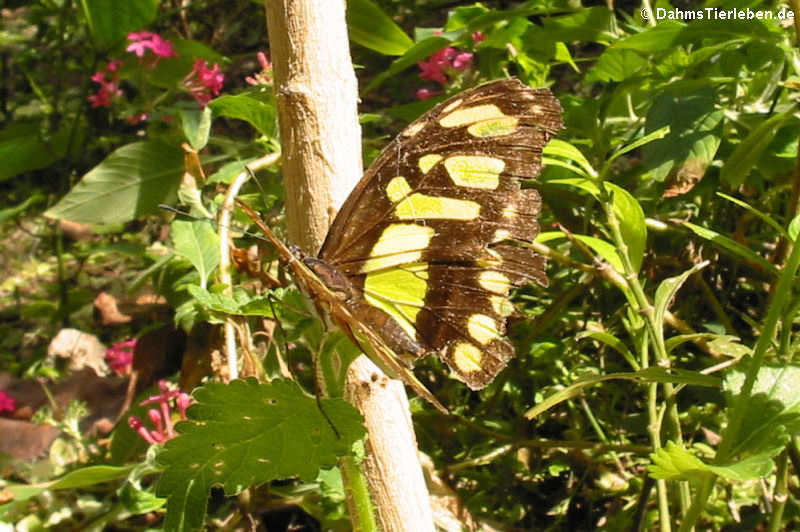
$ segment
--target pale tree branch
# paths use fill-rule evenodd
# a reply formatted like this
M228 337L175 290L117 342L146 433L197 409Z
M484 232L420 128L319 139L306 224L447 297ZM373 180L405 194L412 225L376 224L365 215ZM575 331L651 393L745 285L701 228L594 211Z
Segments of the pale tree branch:
M349 53L344 1L288 0L266 0L266 5L271 57L274 69L283 158L283 175L287 193L287 221L290 238L307 251L314 252L319 249L335 212L361 176L361 143L357 112L357 85ZM369 431L365 472L381 529L385 531L433 531L434 527L428 494L417 455L417 448L402 384L392 384L364 355L352 362L348 375L348 394L363 414ZM357 513L351 505L350 510L355 522Z

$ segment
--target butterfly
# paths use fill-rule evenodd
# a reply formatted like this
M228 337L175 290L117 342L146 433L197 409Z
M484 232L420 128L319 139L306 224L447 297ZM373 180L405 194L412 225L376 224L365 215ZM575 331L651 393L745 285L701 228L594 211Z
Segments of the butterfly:
M242 205L278 251L301 291L313 302L318 312L340 328L378 363L443 412L447 411L412 373L413 362L431 353L440 357L456 377L475 390L488 385L515 354L513 346L505 337L507 321L514 311L509 292L530 281L546 286L545 259L527 247L539 232L540 195L534 188L522 188L522 182L540 175L542 147L563 127L560 104L548 89L531 89L515 78L490 82L464 91L439 104L406 127L377 157L340 209L316 257L280 242L249 206Z

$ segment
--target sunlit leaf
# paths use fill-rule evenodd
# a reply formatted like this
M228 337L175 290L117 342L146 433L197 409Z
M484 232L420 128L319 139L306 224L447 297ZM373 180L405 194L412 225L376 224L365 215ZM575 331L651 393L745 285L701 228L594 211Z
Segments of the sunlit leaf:
M297 477L309 481L316 477L320 469L333 467L340 456L351 454L353 444L365 435L362 418L351 405L340 399L315 399L305 393L292 381L278 380L263 385L251 380L233 380L230 384L210 383L195 390L193 396L196 401L189 409L190 421L177 424L179 436L169 441L158 459L166 468L157 484L156 495L167 497L167 512L163 529L169 532L202 530L211 486L221 486L229 497L248 487L273 480Z
M126 222L141 216L157 212L160 204L169 204L175 196L183 171L183 152L179 148L154 141L146 141L126 145L113 152L102 162L85 175L77 185L53 207L44 214L49 217L93 224L108 224Z

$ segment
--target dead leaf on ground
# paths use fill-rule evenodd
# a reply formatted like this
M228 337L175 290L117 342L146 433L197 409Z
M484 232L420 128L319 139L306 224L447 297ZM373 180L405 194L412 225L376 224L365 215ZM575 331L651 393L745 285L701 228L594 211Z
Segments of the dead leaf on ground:
M79 371L85 368L91 368L99 376L109 375L109 369L105 360L106 346L95 336L76 329L62 329L53 339L48 347L48 356L55 365L55 357L69 359L68 368L72 371Z

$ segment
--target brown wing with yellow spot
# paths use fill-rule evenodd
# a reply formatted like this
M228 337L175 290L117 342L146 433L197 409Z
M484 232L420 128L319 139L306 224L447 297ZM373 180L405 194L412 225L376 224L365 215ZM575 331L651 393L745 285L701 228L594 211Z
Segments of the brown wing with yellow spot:
M459 378L475 389L487 385L513 355L513 347L504 339L506 319L512 310L508 297L510 290L532 280L545 285L544 259L518 244L532 241L538 232L539 195L534 189L521 190L521 180L535 178L540 173L542 148L562 126L560 105L547 89L530 89L514 78L489 83L464 92L439 105L406 128L380 155L343 206L318 257L343 273L362 291L363 298L353 308L356 317L383 313L393 325L384 336L388 345L402 355L429 352L440 354ZM410 345L419 346L413 353L402 352Z

